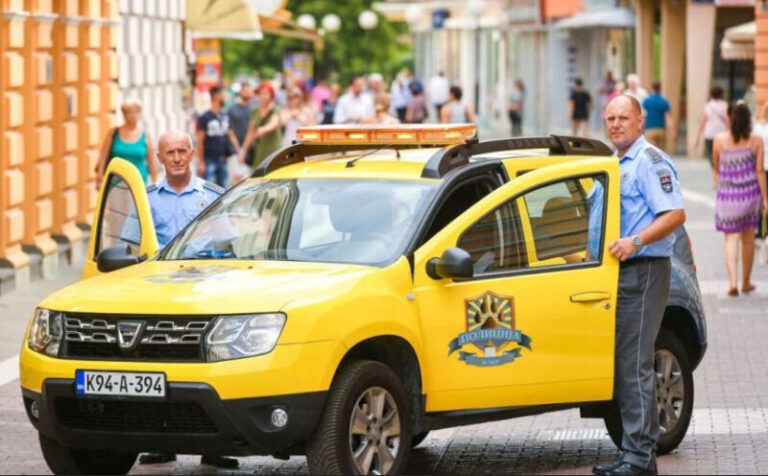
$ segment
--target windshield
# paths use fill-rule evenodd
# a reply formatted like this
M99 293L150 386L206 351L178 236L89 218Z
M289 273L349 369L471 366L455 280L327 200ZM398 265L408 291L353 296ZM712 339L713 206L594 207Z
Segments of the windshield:
M300 179L284 180L246 181L234 188L194 220L163 252L160 259L172 260L187 259L236 259L281 260L385 265L403 253L407 238L411 236L436 188L438 183L386 180Z

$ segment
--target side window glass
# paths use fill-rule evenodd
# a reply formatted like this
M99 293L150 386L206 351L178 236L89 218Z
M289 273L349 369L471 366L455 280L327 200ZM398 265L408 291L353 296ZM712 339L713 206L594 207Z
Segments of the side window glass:
M466 230L458 240L457 246L470 253L472 257L475 275L480 276L487 273L510 271L536 267L564 265L570 263L599 262L604 227L605 177L601 176L568 179L543 186L508 201L483 217Z
M465 231L459 239L457 246L470 253L473 261L473 270L475 275L498 271L506 271L524 268L526 264L525 244L520 229L518 217L511 200L485 216Z
M132 254L137 255L141 239L141 230L134 197L127 183L119 175L112 175L107 182L107 189L104 195L95 253L96 255L103 249L122 244L129 245Z
M579 179L575 178L549 184L524 194L522 198L526 210L532 236L532 246L529 246L529 255L532 266L551 265L578 262L600 262L600 247L604 222L603 212L605 196L604 176L597 176Z
M422 243L427 241L462 213L478 202L496 188L489 180L475 180L464 184L453 190L440 207L434 218L426 235L422 241Z

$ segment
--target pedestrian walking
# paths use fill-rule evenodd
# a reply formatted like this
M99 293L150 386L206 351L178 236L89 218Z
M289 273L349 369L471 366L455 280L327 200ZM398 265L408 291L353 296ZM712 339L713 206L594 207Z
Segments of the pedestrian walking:
M756 244L758 248L758 262L763 265L768 264L768 215L762 213L756 232ZM754 129L754 133L758 135L763 141L763 157L768 156L768 101L765 101L757 117L757 120ZM768 182L768 170L766 174Z
M473 123L475 118L473 109L469 105L465 105L462 101L463 93L461 87L455 85L450 87L449 92L448 101L442 108L440 112L440 123Z
M752 132L751 113L748 107L743 101L739 101L731 108L729 130L715 136L713 147L713 164L717 173L717 195L715 207L715 228L725 234L726 267L729 279L728 295L734 297L738 296L738 267L739 243L741 243L742 271L742 292L747 293L753 291L755 287L751 280L755 246L754 236L762 214L768 213L768 197L764 161L764 144L762 138Z
M384 93L377 96L374 101L375 115L364 120L363 123L370 124L392 125L401 123L397 118L389 113L390 109L390 99L388 94Z
M140 121L142 109L141 103L134 99L127 99L120 108L124 119L124 124L109 131L103 142L99 160L96 166L96 188L100 187L107 164L112 157L119 157L132 163L138 170L145 184L154 183L157 179L158 172L155 160L155 153L151 136L144 131Z
M625 93L626 89L626 85L624 81L617 81L614 86L614 87L613 91L609 94L607 98L608 102L609 102L614 98L619 95L621 95Z
M341 124L359 123L364 119L374 115L373 98L368 94L364 94L364 88L365 78L359 75L351 82L348 92L343 95L338 102L334 114L334 123Z
M392 111L397 117L401 123L405 122L406 118L407 107L411 97L410 88L411 78L410 73L407 69L403 69L392 83L391 92Z
M323 125L328 125L333 124L333 119L335 110L339 97L340 87L338 83L333 83L329 88L329 97L323 101L320 110L321 115L320 122Z
M253 87L247 82L243 81L240 86L236 100L230 105L227 111L229 119L230 127L233 131L239 144L244 144L247 135L250 119L255 108ZM244 151L246 159L246 163L251 164L253 161L253 150L250 148Z
M729 126L728 109L728 103L722 98L723 94L723 90L720 86L716 85L711 88L709 98L705 105L702 117L698 129L695 146L698 150L702 137L704 140L705 152L713 172L713 184L718 170L714 169L713 157L713 143L716 136L727 131Z
M570 96L569 104L570 112L570 116L572 123L572 132L574 136L586 136L587 133L588 121L590 115L592 103L591 95L583 89L583 82L580 78L576 78L574 82L575 86Z
M681 189L672 160L662 151L648 143L643 135L643 115L640 103L631 96L624 95L615 98L607 105L604 114L606 130L619 158L620 176L620 239L609 244L609 251L620 263L616 317L614 397L619 407L623 430L620 456L614 463L594 466L593 471L600 475L656 475L655 447L659 436L659 418L656 399L654 359L654 345L662 320L670 285L670 259L675 241L673 231L685 222Z
M657 81L652 84L652 93L642 103L643 108L646 112L645 123L645 135L650 143L658 148L665 151L674 150L674 146L668 149L668 129L670 138L673 144L676 138L673 118L671 114L669 101L661 94L661 83Z
M280 110L275 104L275 91L269 82L262 82L258 88L259 106L254 112L249 125L249 129L243 149L247 149L255 140L252 168L256 167L268 156L282 147L282 127ZM239 159L242 164L245 160L245 156L241 153Z
M640 77L636 74L632 73L627 76L626 80L626 84L627 88L623 93L636 98L641 105L648 96L647 90L640 85Z
M516 137L522 135L522 123L525 95L525 89L523 81L519 78L516 78L510 92L508 102L508 114L511 125L511 133L512 137Z
M429 80L427 88L427 92L431 103L435 109L436 115L435 117L439 120L441 116L442 107L449 101L449 91L450 85L443 70L439 70L436 75Z
M288 90L288 107L280 112L280 121L283 126L282 148L292 145L293 141L297 140L297 130L301 127L315 124L315 115L312 110L308 105L304 94L300 88L294 86Z
M407 123L422 123L428 119L429 114L427 106L427 100L424 94L423 87L418 81L410 82L409 88L411 93L411 97L409 101L405 116Z
M227 159L230 154L229 142L234 149L235 153L240 153L240 144L234 132L230 127L229 117L223 110L224 97L221 88L215 87L210 90L211 102L210 109L198 118L196 127L198 160L198 174L207 180L212 181L222 187L226 187L228 183Z

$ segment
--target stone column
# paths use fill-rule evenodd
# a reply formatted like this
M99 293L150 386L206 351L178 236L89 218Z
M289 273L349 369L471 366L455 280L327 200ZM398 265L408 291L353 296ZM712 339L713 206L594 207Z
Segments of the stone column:
M653 81L653 43L655 8L656 10L657 0L634 0L634 5L636 13L635 40L635 71L628 71L627 73L635 72L640 77L641 83L645 88Z
M757 110L768 98L768 9L764 7L762 1L755 1L755 13L757 29L757 33L755 41L756 52L755 59L755 72L756 102Z
M661 74L662 92L669 101L675 127L679 124L681 108L681 100L685 62L684 60L686 49L686 9L687 5L683 2L675 2L671 0L664 0L661 5ZM672 147L669 151L676 154L676 148ZM697 27L696 34L701 30Z
M696 151L694 145L699 125L711 85L716 13L716 5L695 3L691 2L688 6L686 17L686 82L687 132L686 143L688 155L698 157L704 152L700 149Z

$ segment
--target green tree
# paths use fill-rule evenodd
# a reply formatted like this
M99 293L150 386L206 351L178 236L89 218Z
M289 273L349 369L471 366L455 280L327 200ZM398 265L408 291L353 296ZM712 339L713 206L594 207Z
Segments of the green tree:
M325 48L321 51L316 51L314 69L316 78L331 76L346 85L355 74L378 72L390 80L400 68L411 65L412 58L410 46L398 40L408 34L407 24L400 22L391 22L379 14L379 23L373 30L365 31L358 25L358 17L361 12L372 7L373 0L348 0L332 2L327 0L289 0L287 8L296 18L303 13L314 15L319 27L323 15L330 13L336 13L341 19L341 28L337 33L325 35ZM286 50L313 49L311 44L298 40L265 34L263 40L251 42L235 40L222 41L223 55L223 73L225 77L232 78L240 74L258 73L262 78L267 78L282 70L282 58Z

